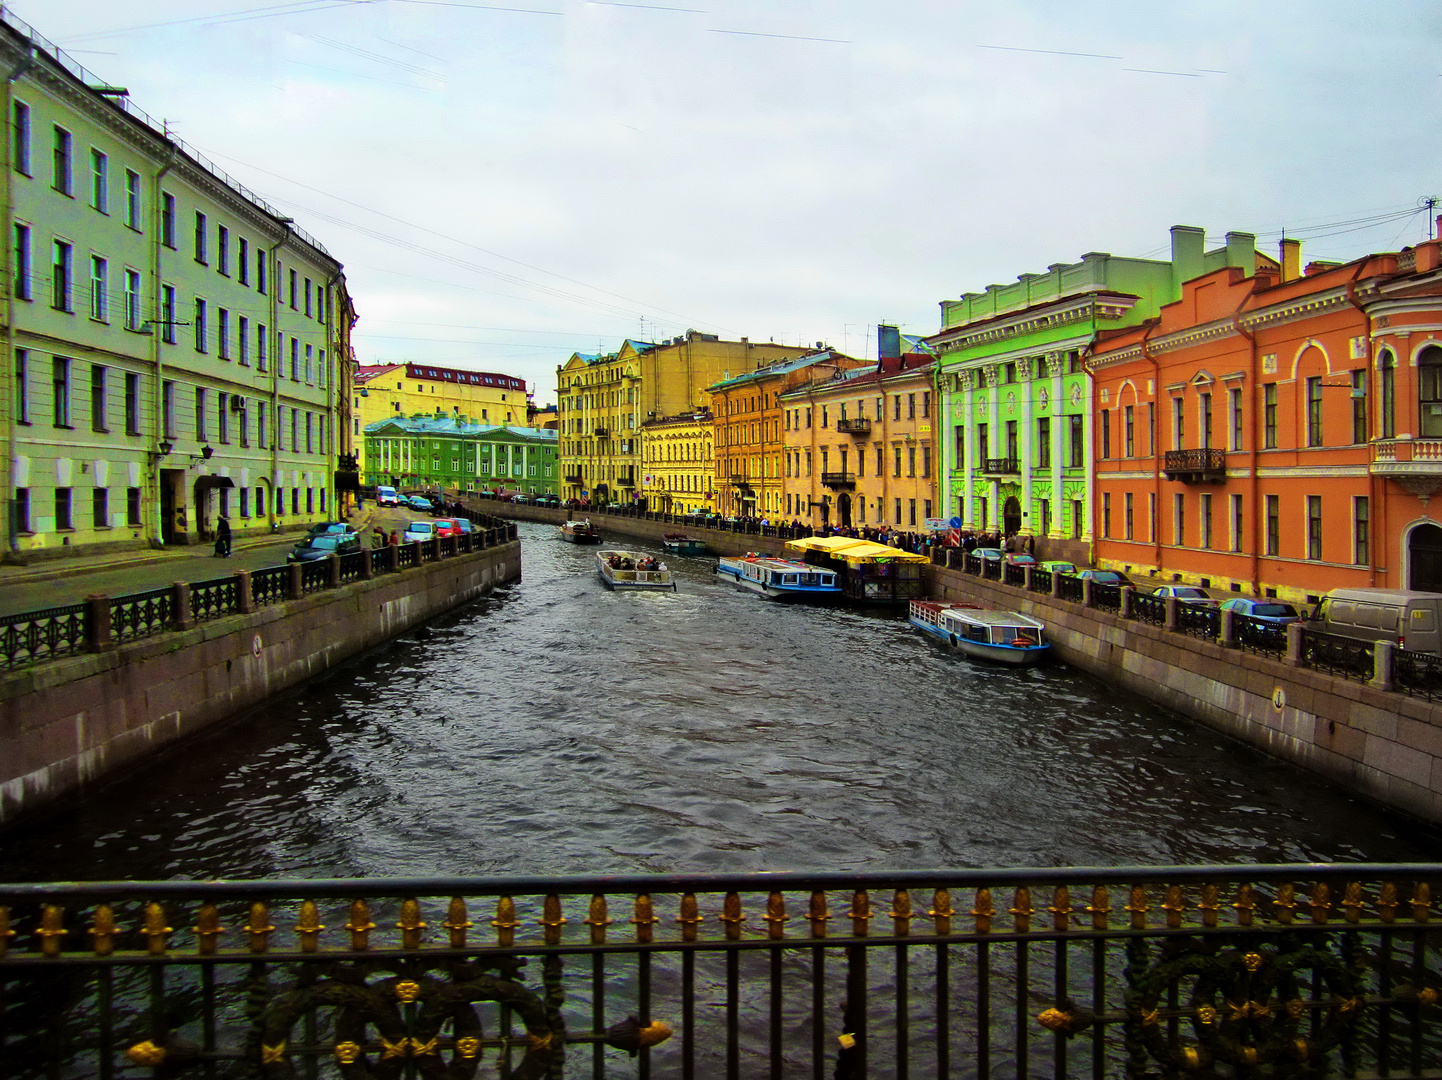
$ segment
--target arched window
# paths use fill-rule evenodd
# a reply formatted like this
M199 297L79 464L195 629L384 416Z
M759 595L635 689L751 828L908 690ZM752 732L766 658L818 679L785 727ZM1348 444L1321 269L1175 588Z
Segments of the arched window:
M1395 357L1389 349L1383 349L1378 357L1379 379L1379 435L1383 438L1395 438Z
M1420 418L1419 435L1428 438L1442 437L1442 347L1430 345L1423 349L1418 359L1418 377Z

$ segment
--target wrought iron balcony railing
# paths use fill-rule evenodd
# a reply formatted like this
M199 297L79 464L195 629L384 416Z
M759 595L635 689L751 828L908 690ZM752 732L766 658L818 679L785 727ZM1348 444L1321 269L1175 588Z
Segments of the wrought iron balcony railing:
M162 882L0 885L0 984L5 985L4 1062L8 1075L129 1075L138 1067L168 1076L289 1075L562 1076L1176 1076L1428 1075L1442 1032L1432 888L1442 882L1442 865L1313 864L626 877Z
M592 434L596 437L601 438L608 437L611 433L610 429L605 426L597 426L593 428Z
M567 483L578 485L584 484L585 480L584 474L577 472L572 472L564 475L564 478Z
M1164 456L1164 472L1168 479L1191 483L1222 482L1226 477L1226 451L1219 448L1203 448L1197 449L1167 451Z
M836 490L845 489L854 489L856 480L855 474L850 472L833 472L829 471L821 473L821 482L823 486Z
M983 473L1006 475L1019 474L1021 470L1019 459L1012 457L1006 458L983 458Z
M860 435L870 434L872 423L870 419L858 417L849 419L845 418L837 420L836 429L838 433Z
M746 475L737 473L730 473L729 480L731 486L743 489L750 489L752 486L752 481L750 477Z

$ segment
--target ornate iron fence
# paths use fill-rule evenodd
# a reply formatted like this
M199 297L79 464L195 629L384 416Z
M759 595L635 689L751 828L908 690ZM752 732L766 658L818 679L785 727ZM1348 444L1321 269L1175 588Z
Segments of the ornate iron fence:
M1061 599L1078 603L1082 602L1084 593L1082 580L1076 576L1064 574L1059 574L1056 595Z
M327 588L329 584L330 576L329 558L299 563L301 570L301 594L307 594Z
M341 1076L514 1077L894 1077L927 1076L1433 1076L1442 1046L1438 926L1430 918L1441 865L1304 865L626 877L0 885L0 1045L8 1074L112 1076L148 1067L165 1076Z
M343 584L362 579L364 567L364 555L359 551L345 553L339 556L340 562L340 579Z
M111 599L112 638L117 641L125 641L162 632L170 627L174 621L174 591L172 587L163 587Z
M1396 690L1409 695L1434 700L1442 699L1442 657L1397 647L1393 652L1393 685Z
M412 544L395 545L394 556L394 568L399 569L407 568L418 564L416 546Z
M1210 604L1192 604L1179 602L1177 606L1176 627L1179 632L1203 639L1214 640L1220 636L1220 608Z
M1004 567L1004 579L1006 584L1018 587L1024 586L1025 582L1025 567L1008 564Z
M234 613L239 610L239 591L237 579L232 575L200 582L191 583L190 587L192 616L197 621L203 621Z
M1302 664L1306 667L1357 681L1370 681L1374 671L1374 643L1319 631L1308 627L1303 630Z
M1091 589L1091 606L1096 609L1117 613L1121 610L1121 585L1093 581Z
M1134 593L1131 598L1130 610L1132 618L1155 626L1164 626L1166 621L1166 605L1163 599L1150 594Z
M1053 575L1052 571L1033 568L1031 578L1031 592L1049 595L1052 591Z
M261 568L251 573L251 582L253 602L257 607L277 603L285 599L289 588L290 572L288 565Z
M87 607L82 603L48 608L0 617L0 656L7 668L55 658L84 650L86 645Z
M1237 612L1233 614L1233 632L1239 647L1245 651L1277 657L1285 656L1287 647L1287 634L1286 627L1273 622Z

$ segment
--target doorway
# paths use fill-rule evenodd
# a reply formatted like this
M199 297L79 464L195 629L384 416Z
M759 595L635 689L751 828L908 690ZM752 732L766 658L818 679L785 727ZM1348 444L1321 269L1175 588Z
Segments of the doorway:
M1006 499L1003 508L1003 535L1012 535L1020 532L1022 524L1022 517L1021 506L1018 498L1013 496Z
M837 505L837 510L839 525L844 528L851 526L852 522L851 509L852 511L852 501L849 493L843 493L838 496Z
M1428 523L1416 526L1408 535L1408 588L1421 591L1442 592L1442 528L1436 524Z
M159 474L160 520L161 541L164 545L188 543L188 531L184 493L185 470L162 469Z

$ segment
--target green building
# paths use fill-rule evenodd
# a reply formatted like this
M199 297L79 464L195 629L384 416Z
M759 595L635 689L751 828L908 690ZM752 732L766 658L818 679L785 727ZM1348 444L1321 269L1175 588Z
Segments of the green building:
M365 426L365 470L362 483L389 485L404 489L444 489L467 493L497 489L534 494L557 493L557 432L553 430L475 423L471 419L441 414L388 418Z
M1253 234L1227 233L1225 247L1206 252L1203 229L1178 225L1171 230L1171 260L1127 259L1093 251L1074 264L1052 264L1044 273L1024 274L1014 284L994 286L941 303L942 330L926 340L939 356L937 393L940 405L941 505L944 514L959 516L965 529L1033 537L1037 556L1089 563L1092 534L1093 394L1084 360L1097 334L1155 318L1161 306L1179 298L1183 282L1228 265L1251 271L1259 259Z

